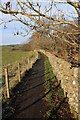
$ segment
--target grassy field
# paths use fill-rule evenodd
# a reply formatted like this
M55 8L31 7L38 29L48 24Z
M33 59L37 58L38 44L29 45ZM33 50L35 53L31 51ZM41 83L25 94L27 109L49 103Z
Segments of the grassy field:
M9 46L2 46L2 65L11 64L9 63L14 63L14 62L19 60L25 57L27 58L28 57L33 53L31 52L23 51L20 49L20 45L13 45Z

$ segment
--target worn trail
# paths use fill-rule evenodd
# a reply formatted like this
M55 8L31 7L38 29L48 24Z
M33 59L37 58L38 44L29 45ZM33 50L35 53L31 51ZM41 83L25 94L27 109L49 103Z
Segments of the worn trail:
M7 115L2 117L6 118L7 117L8 119L13 120L21 118L23 119L25 118L29 120L30 119L34 119L38 120L38 119L42 120L43 119L48 119L45 116L46 111L49 110L50 110L49 105L50 107L49 103L43 98L45 98L47 94L50 95L51 93L51 87L45 94L45 90L46 91L44 87L45 81L45 76L46 74L50 74L49 72L45 74L45 64L44 66L45 56L43 54L39 53L40 57L29 71L30 72L26 71L26 72L20 83L13 89L12 93L13 93L11 97L12 99L12 100L9 105L9 109L6 113L6 108L4 105L5 115ZM50 99L52 99L52 106L51 108L51 113L50 114L49 119L53 119L52 118L56 120L61 118L66 119L73 120L73 116L70 111L68 102L68 98L64 96L65 97L62 97L58 94L62 94L59 91L61 90L60 83L59 85L56 78L52 85L53 87L54 85L53 93ZM10 107L15 108L14 112L10 110ZM56 81L57 84L55 84ZM49 80L51 80L50 78Z
M28 75L26 72L25 76L22 81L23 81L19 86L17 91L18 93L16 97L15 103L16 109L14 116L11 117L13 118L43 118L45 113L45 102L43 98L45 97L45 93L44 86L43 87L45 79L44 78L44 71L45 73L44 66L44 55L40 54L40 59L35 63L33 67L28 73Z

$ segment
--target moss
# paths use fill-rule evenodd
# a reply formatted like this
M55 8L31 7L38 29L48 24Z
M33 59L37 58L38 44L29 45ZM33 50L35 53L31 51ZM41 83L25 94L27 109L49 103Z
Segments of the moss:
M78 119L78 114L77 113L71 105L70 109L72 114L73 114L74 118Z

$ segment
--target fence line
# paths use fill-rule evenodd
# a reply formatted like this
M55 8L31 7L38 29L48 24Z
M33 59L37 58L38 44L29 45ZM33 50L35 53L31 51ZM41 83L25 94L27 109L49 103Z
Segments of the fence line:
M12 88L14 88L20 81L21 83L21 79L24 75L27 69L27 72L31 67L32 69L33 64L35 63L38 58L38 53L35 49L34 52L33 56L32 54L27 60L26 58L22 60L24 61L15 62L17 63L15 64L10 64L12 65L9 64L3 67L2 72L3 73L2 76L2 91L3 99L10 98L10 93Z

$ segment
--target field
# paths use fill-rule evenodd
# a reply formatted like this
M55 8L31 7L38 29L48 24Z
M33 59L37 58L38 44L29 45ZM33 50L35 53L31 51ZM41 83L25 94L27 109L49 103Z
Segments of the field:
M10 64L16 62L14 61L19 61L21 59L25 57L27 58L28 57L33 53L31 52L23 51L19 48L22 46L18 45L12 45L10 46L2 46L2 65Z
M26 70L28 71L28 70L32 68L32 66L35 62L38 56L37 52L35 51L24 51L22 50L20 45L15 46L11 45L13 46L3 46L2 49L2 65L3 65L1 70L3 71L1 71L2 75L2 82L3 92L2 90L4 98L6 98L6 75L8 76L9 88L9 90L10 90L16 86L21 80ZM11 91L8 92L10 92L11 95ZM1 78L0 80L1 82Z

